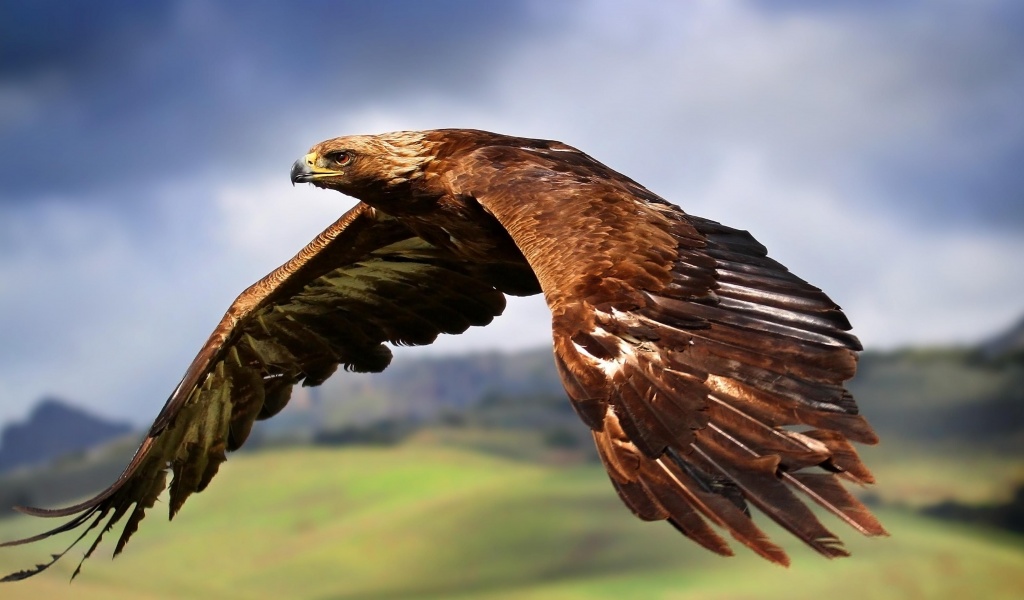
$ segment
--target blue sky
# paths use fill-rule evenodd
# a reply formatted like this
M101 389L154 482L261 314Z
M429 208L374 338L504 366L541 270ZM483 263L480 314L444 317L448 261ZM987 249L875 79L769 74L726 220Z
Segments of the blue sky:
M629 2L369 2L219 3L192 0L176 2L6 2L0 9L0 422L21 417L41 394L55 394L105 413L143 420L155 413L235 293L282 262L352 203L341 195L288 184L290 163L320 139L346 134L440 127L472 127L565 141L583 149L691 212L752 231L782 263L827 291L844 307L868 348L978 341L1024 314L1024 168L1024 7L1013 0L939 0L927 2ZM532 347L548 342L548 319L542 301L516 301L495 325L405 353Z

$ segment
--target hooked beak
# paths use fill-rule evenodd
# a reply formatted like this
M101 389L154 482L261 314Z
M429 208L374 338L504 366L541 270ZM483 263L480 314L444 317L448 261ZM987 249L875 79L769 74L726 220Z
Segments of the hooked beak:
M317 153L310 153L295 161L292 166L290 173L290 178L293 185L297 183L311 183L318 179L339 175L341 173L329 169L325 169L317 165Z

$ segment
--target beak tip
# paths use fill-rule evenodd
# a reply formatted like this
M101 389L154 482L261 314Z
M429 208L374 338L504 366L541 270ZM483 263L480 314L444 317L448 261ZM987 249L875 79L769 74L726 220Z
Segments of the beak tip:
M302 176L308 172L307 168L303 159L300 158L293 163L290 172L290 179L293 186L300 181Z

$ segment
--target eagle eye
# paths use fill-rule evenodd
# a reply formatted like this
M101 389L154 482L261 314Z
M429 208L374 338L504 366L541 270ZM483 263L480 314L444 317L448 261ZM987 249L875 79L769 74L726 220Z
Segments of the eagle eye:
M341 166L345 165L351 161L352 157L351 153L346 151L335 151L326 154L324 157L330 162L336 165Z

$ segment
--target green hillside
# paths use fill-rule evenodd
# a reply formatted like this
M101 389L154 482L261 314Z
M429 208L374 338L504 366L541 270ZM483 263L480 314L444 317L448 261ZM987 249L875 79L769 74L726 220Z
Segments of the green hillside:
M599 466L588 464L563 467L524 462L439 446L419 438L393 449L293 449L234 456L210 489L192 499L172 525L154 513L121 557L112 562L98 554L71 587L66 581L75 563L70 560L37 578L0 587L3 599L236 598L396 599L401 598L909 598L1017 598L1024 585L1024 538L937 522L892 509L879 510L893 537L879 540L859 539L836 523L855 555L848 559L827 562L776 533L795 557L789 570L770 565L738 548L739 558L724 560L702 551L664 524L638 522L621 506ZM0 550L0 567L5 573L25 567L59 547L51 540L49 545ZM0 520L0 539L38 531L41 521L17 518Z
M373 379L346 374L335 379L346 384L310 392L278 419L280 426L258 429L249 451L233 457L210 490L193 498L173 525L154 513L118 561L106 560L113 543L106 544L71 587L67 583L75 558L30 581L0 586L0 598L238 598L395 599L406 598L616 598L1017 598L1024 587L1024 538L990 528L922 517L918 511L946 507L946 517L981 522L1009 502L1024 480L1024 353L991 354L973 348L864 353L852 390L884 441L880 446L861 449L879 482L867 492L893 537L867 541L833 523L854 552L854 558L827 562L768 526L793 555L795 566L786 570L768 564L737 547L740 556L726 561L700 550L666 525L640 523L621 505L595 460L588 434L568 405L551 367L550 351L413 361ZM67 459L54 467L0 477L0 501L64 502L114 478L128 448L122 446ZM49 545L0 550L0 573L22 570L63 547L51 540ZM0 519L0 540L37 532L45 522L20 518ZM311 439L322 447L273 447Z
M458 412L470 421L485 420L489 425L518 428L524 425L564 428L563 416L574 424L578 421L569 409L549 348L506 354L488 353L459 356L416 358L414 353L400 356L392 367L380 374L339 373L320 388L296 392L310 400L295 402L276 418L261 424L253 433L256 441L282 435L292 440L309 440L322 433L386 421L402 421L415 428ZM983 450L1006 455L1024 456L1024 350L994 355L988 345L974 348L905 349L886 352L869 351L862 354L856 377L848 384L861 409L885 441L898 440L934 448ZM522 408L508 409L534 398L549 400L544 407L534 406L526 424Z
M862 411L871 421L883 439L895 438L924 444L989 449L1005 454L1024 455L1024 352L991 357L976 349L911 349L885 353L866 352L861 357L857 375L848 385Z

